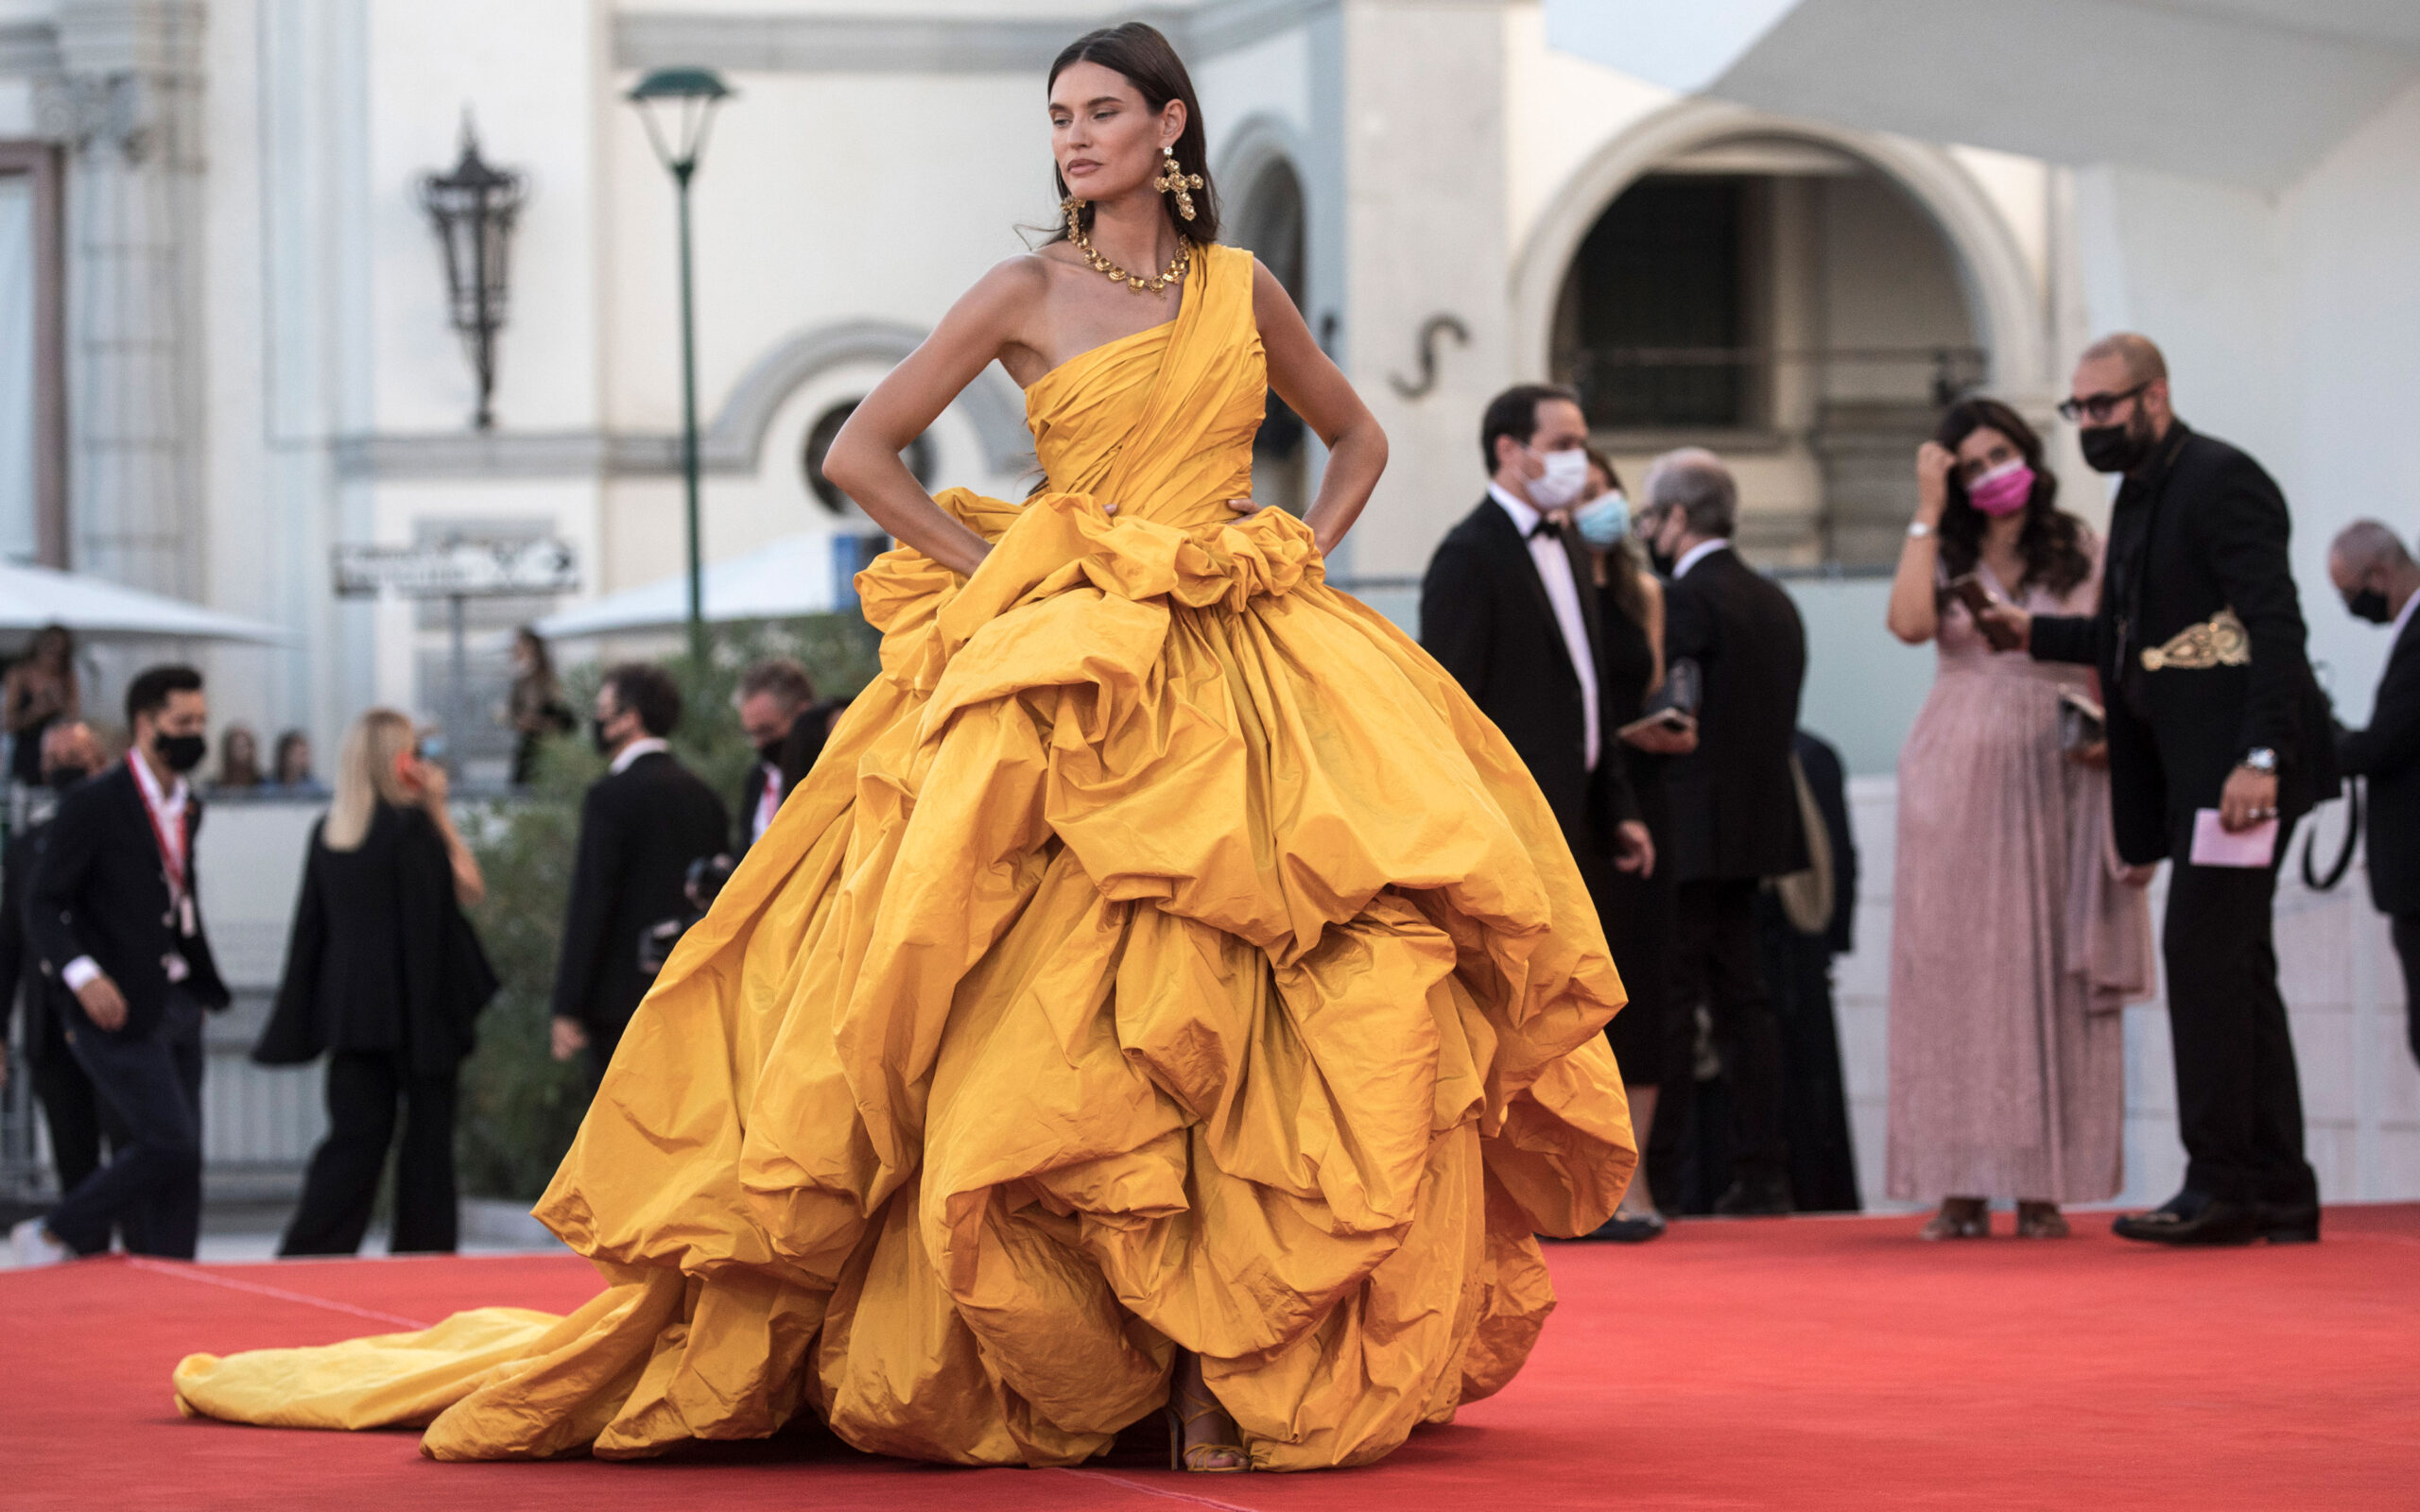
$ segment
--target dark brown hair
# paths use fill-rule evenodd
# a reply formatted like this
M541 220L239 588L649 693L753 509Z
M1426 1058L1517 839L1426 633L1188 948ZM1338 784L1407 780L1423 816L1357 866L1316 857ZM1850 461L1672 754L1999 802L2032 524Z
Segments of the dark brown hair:
M130 728L143 715L159 713L166 709L175 692L201 692L204 684L201 674L191 666L181 664L163 664L150 667L138 674L129 685L125 699L125 709Z
M1624 490L1619 473L1608 456L1593 444L1588 444L1582 449L1589 464L1604 474L1612 490L1616 491Z
M816 692L811 676L800 662L788 658L768 658L752 663L743 672L738 684L738 695L741 701L764 694L770 694L800 709L815 701Z
M1641 628L1647 625L1645 593L1640 580L1643 570L1629 542L1621 541L1602 553L1605 576L1604 587L1622 613ZM1623 492L1622 478L1609 457L1591 443L1582 449L1590 466L1605 474L1611 491Z
M2089 577L2093 564L2083 544L2083 521L2056 507L2057 480L2045 464L2039 435L2012 408L1997 400L1978 397L1960 401L1945 413L1936 430L1934 441L1953 452L1979 428L1996 429L2017 446L2035 479L2026 506L2017 549L2026 565L2021 582L2006 586L2019 593L2028 584L2038 583L2054 595L2064 595ZM1939 527L1942 561L1953 577L1976 570L1986 519L1970 502L1964 485L1953 468L1947 481L1948 501Z
M1207 160L1206 139L1200 104L1186 68L1167 39L1156 28L1140 22L1130 22L1083 34L1061 51L1049 70L1046 90L1066 69L1080 62L1092 62L1119 74L1137 89L1149 110L1157 113L1172 99L1184 103L1186 119L1172 150L1183 172L1201 177L1202 188L1191 192L1196 215L1189 222L1179 215L1173 196L1164 197L1164 209L1177 235L1203 246L1217 241L1219 219L1217 194ZM1071 195L1054 163L1054 180L1062 203ZM1088 203L1079 215L1089 231L1094 211ZM1065 239L1063 218L1049 240Z
M624 711L634 712L648 735L660 738L668 736L677 729L683 713L683 697L677 683L667 671L649 662L623 662L606 670L601 685L612 690L617 707Z
M1492 400L1483 414L1481 432L1483 472L1493 477L1498 465L1495 448L1498 437L1509 437L1525 445L1535 436L1538 424L1537 409L1543 403L1560 400L1581 404L1578 390L1562 385L1522 384L1507 389Z

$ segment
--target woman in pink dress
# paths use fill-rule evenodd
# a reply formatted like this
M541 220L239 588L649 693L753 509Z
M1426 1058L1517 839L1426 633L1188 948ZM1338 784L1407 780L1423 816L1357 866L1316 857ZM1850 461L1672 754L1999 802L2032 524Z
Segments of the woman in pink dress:
M2081 519L2059 510L2038 437L2012 408L1973 398L1953 406L1917 457L1920 501L1894 578L1887 623L1905 643L1938 643L1937 679L1900 754L1890 1014L1888 1194L1942 1204L1922 1233L1927 1239L1985 1237L1993 1197L2015 1199L2018 1236L2057 1237L2068 1232L2059 1204L2113 1197L2122 1183L2123 1005L2152 993L2151 923L2142 875L2121 868L2110 841L2105 758L2072 708L2098 713L2094 674L1990 645L1968 606L1977 592L2042 613L2089 613L2098 594L2100 544Z

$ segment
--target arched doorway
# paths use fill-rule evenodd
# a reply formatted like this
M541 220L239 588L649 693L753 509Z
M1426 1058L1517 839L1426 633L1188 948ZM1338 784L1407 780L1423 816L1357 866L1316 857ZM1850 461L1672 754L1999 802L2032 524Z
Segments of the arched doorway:
M1688 101L1624 134L1573 176L1530 237L1516 277L1515 312L1524 366L1581 387L1599 440L1630 472L1671 445L1704 444L1727 457L1742 479L1744 538L1768 564L1871 569L1893 562L1913 497L1912 455L1948 398L1985 383L2031 409L2043 399L2041 296L2006 224L1962 169L1940 149L1767 117L1716 101Z
M1306 272L1305 203L1300 177L1285 156L1270 154L1253 168L1236 199L1228 240L1253 252L1299 306L1303 304ZM1299 515L1308 507L1308 459L1304 422L1272 392L1269 395L1267 414L1254 444L1253 497Z

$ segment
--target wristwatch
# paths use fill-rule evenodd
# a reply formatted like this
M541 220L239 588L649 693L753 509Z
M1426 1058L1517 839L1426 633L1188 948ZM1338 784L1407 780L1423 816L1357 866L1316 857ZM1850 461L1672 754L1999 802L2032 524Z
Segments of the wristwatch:
M1906 533L1909 538L1921 540L1934 534L1934 526L1921 520L1911 521L1907 529Z
M2268 747L2254 747L2247 751L2237 764L2239 767L2273 776L2276 773L2278 763L2275 751Z

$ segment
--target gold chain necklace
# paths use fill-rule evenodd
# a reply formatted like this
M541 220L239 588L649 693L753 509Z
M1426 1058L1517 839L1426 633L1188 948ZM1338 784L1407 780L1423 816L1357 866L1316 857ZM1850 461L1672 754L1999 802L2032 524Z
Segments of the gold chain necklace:
M1095 249L1081 224L1080 214L1084 202L1072 198L1062 203L1071 242L1094 268L1115 283L1123 283L1134 292L1163 293L1171 284L1181 284L1190 270L1191 242L1182 239L1165 272L1155 276L1130 272L1103 256Z

